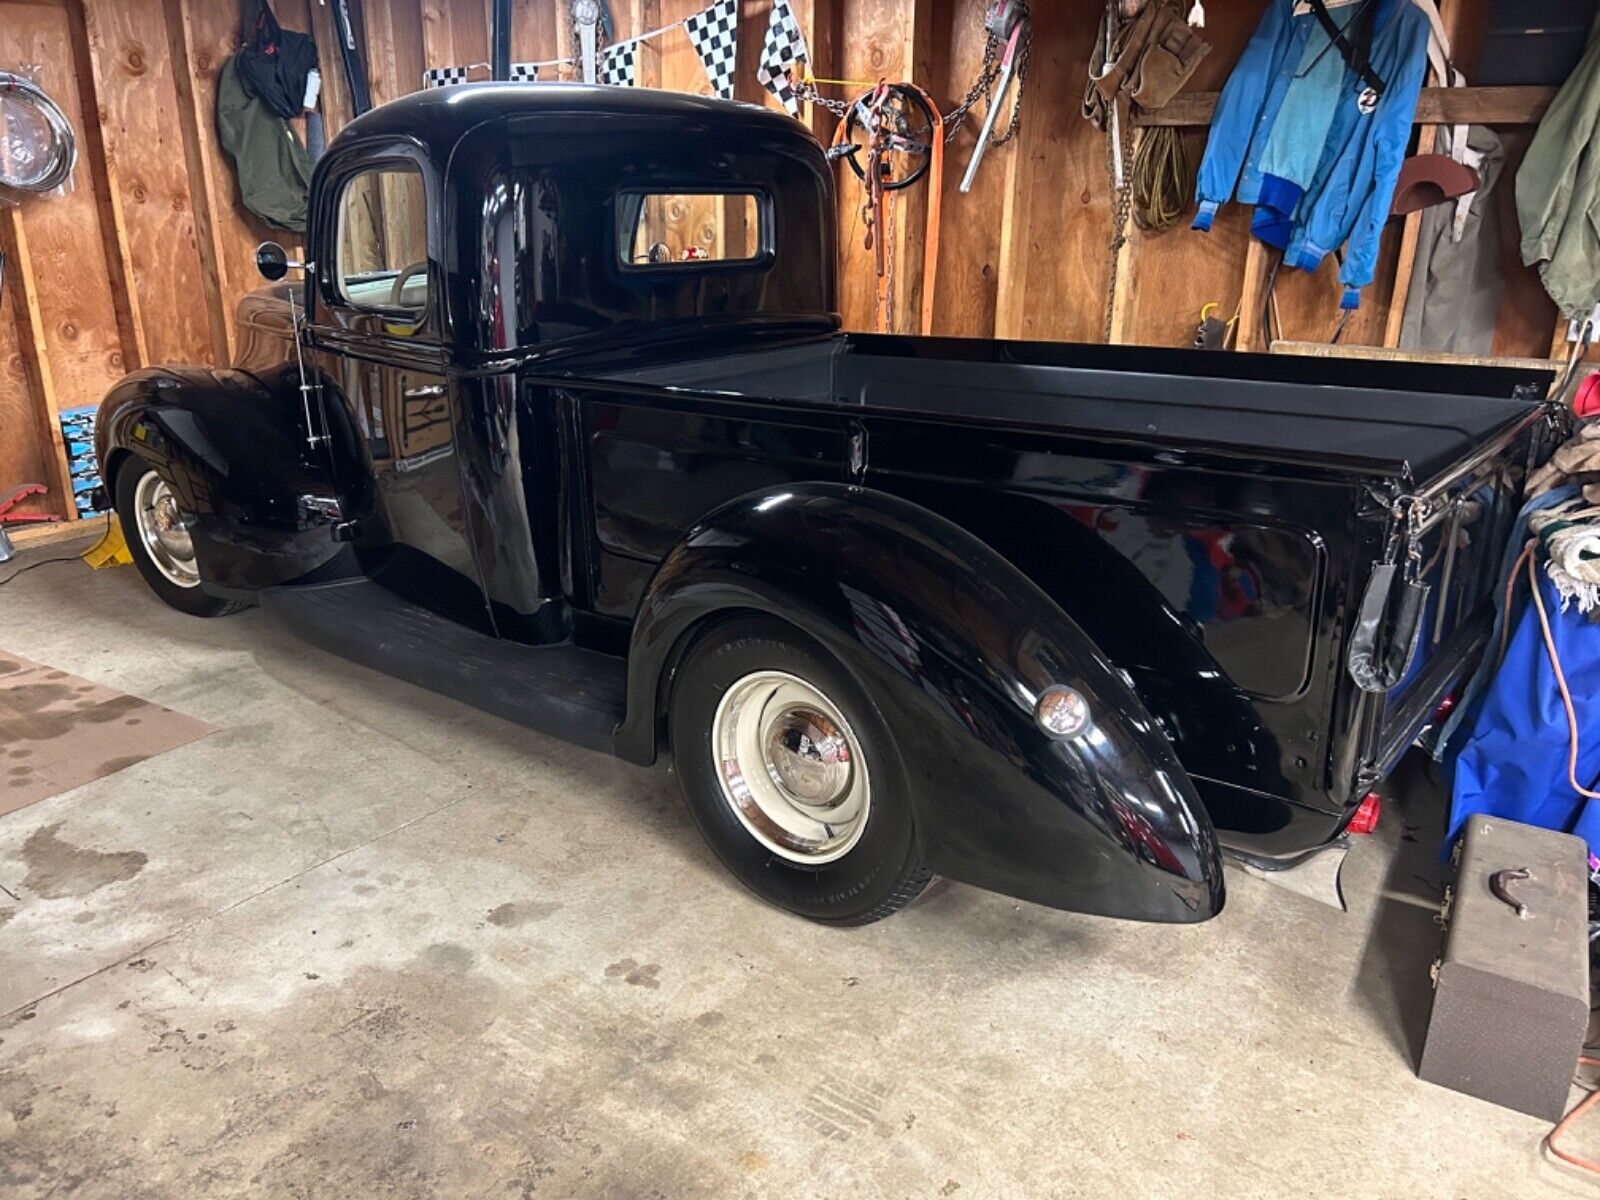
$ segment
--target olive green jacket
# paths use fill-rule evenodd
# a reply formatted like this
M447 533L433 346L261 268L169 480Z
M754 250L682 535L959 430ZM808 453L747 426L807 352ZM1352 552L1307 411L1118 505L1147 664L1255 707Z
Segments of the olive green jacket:
M291 126L246 89L234 59L230 58L219 75L217 98L216 125L220 141L234 161L241 196L246 207L274 227L297 232L306 231L309 184L312 168L308 154Z
M1588 315L1600 301L1600 36L1592 39L1581 61L1556 96L1539 127L1516 177L1515 194L1522 235L1521 253L1524 264L1537 265L1546 289L1566 316L1577 318Z

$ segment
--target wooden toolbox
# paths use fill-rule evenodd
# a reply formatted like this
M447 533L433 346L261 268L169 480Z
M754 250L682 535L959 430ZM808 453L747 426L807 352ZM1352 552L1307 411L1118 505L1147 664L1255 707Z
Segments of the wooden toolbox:
M1587 847L1578 837L1509 821L1475 815L1468 821L1457 844L1458 873L1453 888L1446 891L1441 917L1446 929L1441 957L1434 965L1433 1006L1419 1073L1423 1079L1555 1122L1563 1115L1588 1023L1590 999L1587 930Z

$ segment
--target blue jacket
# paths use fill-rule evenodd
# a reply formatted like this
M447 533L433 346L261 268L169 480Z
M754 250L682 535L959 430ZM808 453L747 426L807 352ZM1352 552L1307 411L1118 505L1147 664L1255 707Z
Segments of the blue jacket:
M1373 113L1359 112L1360 78L1348 68L1330 120L1285 111L1285 101L1309 37L1326 38L1312 13L1295 14L1296 0L1269 0L1268 8L1219 97L1198 179L1199 210L1192 227L1209 231L1219 205L1236 195L1242 203L1264 204L1252 226L1255 235L1284 249L1286 264L1311 272L1330 253L1347 242L1340 277L1346 287L1342 307L1353 308L1359 304L1359 289L1372 281L1382 232L1411 135L1417 99L1426 71L1430 28L1426 15L1410 0L1375 0L1374 31L1368 59L1387 86ZM1316 171L1302 194L1287 194L1263 177L1259 163L1275 126L1281 119L1327 129Z

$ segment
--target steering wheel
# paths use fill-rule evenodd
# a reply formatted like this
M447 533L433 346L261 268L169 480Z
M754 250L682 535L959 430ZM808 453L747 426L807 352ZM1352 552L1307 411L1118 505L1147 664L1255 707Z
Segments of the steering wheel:
M908 187L922 178L929 168L935 129L935 116L927 100L919 93L897 84L889 84L887 93L875 114L869 103L871 93L852 104L845 120L843 144L836 148L836 156L845 157L857 178L866 179L862 162L870 148L876 124L883 131L882 153L879 166L884 190L893 191Z
M409 309L413 307L405 304L403 297L405 285L414 277L420 275L426 275L429 263L425 260L408 265L397 274L392 284L390 300L390 306L397 309Z

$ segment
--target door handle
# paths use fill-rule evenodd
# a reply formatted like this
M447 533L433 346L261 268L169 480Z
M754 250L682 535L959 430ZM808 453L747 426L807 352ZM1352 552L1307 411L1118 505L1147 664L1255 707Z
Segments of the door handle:
M441 397L446 394L446 387L442 385L426 385L404 390L403 395L405 399L419 399Z

